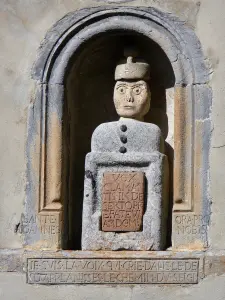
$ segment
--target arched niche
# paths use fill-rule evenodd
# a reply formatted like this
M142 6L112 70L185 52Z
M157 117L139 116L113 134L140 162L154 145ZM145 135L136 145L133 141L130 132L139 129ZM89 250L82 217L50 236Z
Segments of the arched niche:
M173 183L171 194L173 205L173 217L174 221L172 231L173 247L185 247L189 244L207 247L207 232L199 234L187 234L180 226L186 226L185 220L192 219L207 220L207 224L198 224L198 226L208 225L209 205L208 185L209 177L208 157L210 137L210 119L211 93L207 84L208 76L199 42L194 33L173 16L158 11L152 8L115 8L100 7L71 13L57 23L48 33L39 51L39 55L33 70L33 78L37 84L36 98L30 111L27 151L28 157L28 183L26 209L28 217L37 213L37 234L26 234L24 243L38 245L43 248L54 248L79 249L80 245L83 187L84 157L90 149L90 138L95 127L101 123L117 119L112 103L113 76L116 63L121 58L123 46L129 42L137 45L140 49L141 54L151 65L152 110L147 120L157 122L166 136L168 132L168 123L166 117L166 89L174 87L174 164L173 160L173 149L167 150L171 160Z

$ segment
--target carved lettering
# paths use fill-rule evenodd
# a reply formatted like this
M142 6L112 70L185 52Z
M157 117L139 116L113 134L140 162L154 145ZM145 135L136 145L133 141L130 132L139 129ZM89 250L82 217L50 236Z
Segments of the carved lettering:
M144 207L144 172L123 172L119 173L105 172L103 176L102 199L102 231L141 231L143 213Z
M50 258L27 258L27 279L28 283L45 284L66 284L75 283L73 284L88 283L113 283L117 284L124 283L142 283L157 284L162 283L166 284L170 283L177 284L193 284L198 282L198 277L199 259L147 259L143 260L139 259L98 259Z
M20 221L20 226L18 230L19 233L25 234L29 234L33 233L34 234L40 231L42 234L47 235L56 235L60 234L61 231L60 220L58 215L43 214L41 215L34 216L28 217L24 217L26 216L22 215Z
M179 213L174 215L174 220L175 230L177 235L183 235L197 237L204 235L207 233L207 228L209 220L208 216L197 215L193 214L183 214Z

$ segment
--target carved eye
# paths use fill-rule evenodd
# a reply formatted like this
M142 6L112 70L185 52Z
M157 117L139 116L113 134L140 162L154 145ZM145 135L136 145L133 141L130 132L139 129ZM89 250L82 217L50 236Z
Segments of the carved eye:
M126 90L127 89L123 86L122 86L117 89L120 94L124 94Z
M141 93L142 89L139 87L135 87L133 90L134 94L139 95Z

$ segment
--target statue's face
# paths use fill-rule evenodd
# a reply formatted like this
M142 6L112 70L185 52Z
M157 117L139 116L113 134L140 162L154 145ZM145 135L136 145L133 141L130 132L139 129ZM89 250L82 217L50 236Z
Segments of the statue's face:
M150 105L150 92L148 86L146 82L142 80L133 82L121 81L117 81L114 90L114 102L116 110L119 116L127 118L140 119L149 111Z

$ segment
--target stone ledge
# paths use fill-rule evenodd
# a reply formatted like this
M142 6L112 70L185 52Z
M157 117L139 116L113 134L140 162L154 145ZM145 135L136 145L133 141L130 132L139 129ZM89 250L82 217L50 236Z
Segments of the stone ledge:
M27 283L32 284L45 284L43 285L60 284L177 284L175 285L197 284L203 277L203 264L201 258L193 257L178 258L170 257L159 257L131 258L109 258L107 255L107 258L77 258L69 257L57 258L28 258L26 267L27 271Z
M173 251L112 251L80 251L62 250L58 251L38 250L16 249L0 249L0 272L23 272L25 263L27 258L86 258L138 258L136 259L145 258L152 258L156 259L165 258L198 258L203 259L207 258L208 263L211 267L210 268L214 270L209 262L218 262L218 258L225 262L225 252L221 254L213 253L209 253L202 251L182 251L177 252ZM224 265L224 274L225 272L225 263Z
M111 259L116 258L135 258L140 259L145 258L160 259L173 258L182 259L199 258L200 264L200 278L215 274L216 275L220 275L225 274L225 251L156 251L89 251L68 251L64 250L56 251L38 250L16 249L2 249L0 252L0 272L13 272L22 273L26 271L26 264L27 258L88 258L107 258Z

